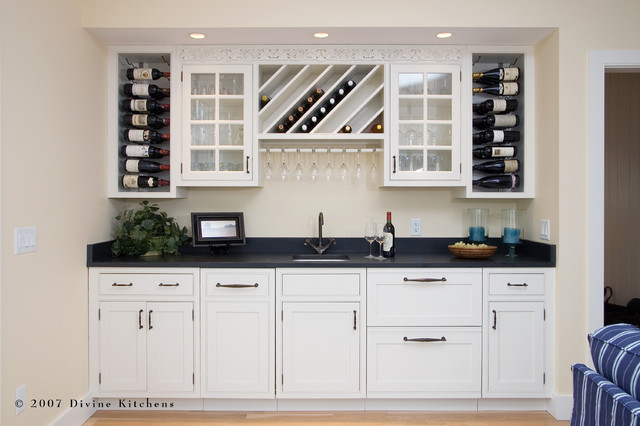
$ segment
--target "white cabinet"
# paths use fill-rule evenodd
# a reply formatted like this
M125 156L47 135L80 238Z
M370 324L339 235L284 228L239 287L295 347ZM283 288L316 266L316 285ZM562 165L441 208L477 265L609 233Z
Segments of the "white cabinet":
M202 269L202 293L203 297L202 316L202 371L203 375L202 396L209 398L274 398L275 354L274 298L275 274L273 269Z
M196 317L198 304L196 300L197 291L193 285L198 279L196 271L183 269L152 271L132 268L128 271L97 268L90 271L90 380L92 389L97 396L114 396L183 397L199 395L198 376L199 345L196 336L199 329Z
M182 184L192 186L255 186L257 177L255 152L252 134L253 111L252 65L199 65L185 64L182 69L183 75L182 108L184 115L182 126L182 160L181 164Z
M450 186L461 185L461 138L460 65L440 65L390 64L391 121L389 150L385 154L385 186Z
M551 362L553 351L552 327L548 315L553 312L550 301L544 296L552 295L553 271L545 269L530 270L522 269L485 269L484 274L487 285L484 305L485 309L484 335L485 349L483 359L485 373L483 379L483 397L546 397L549 393L549 383L552 379Z
M365 394L365 336L362 327L366 324L364 303L365 287L365 269L337 268L305 269L277 269L277 303L280 319L277 335L277 398L362 398Z

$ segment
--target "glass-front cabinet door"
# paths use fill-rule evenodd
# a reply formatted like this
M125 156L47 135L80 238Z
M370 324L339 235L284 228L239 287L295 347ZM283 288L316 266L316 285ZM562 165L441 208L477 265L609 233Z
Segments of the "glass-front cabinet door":
M183 65L183 127L182 178L186 185L223 185L252 184L256 176L254 172L254 148L252 142L252 116L251 111L252 89L252 65Z
M447 184L460 180L460 67L456 65L391 65L391 121L388 177L390 185L423 185L427 182Z

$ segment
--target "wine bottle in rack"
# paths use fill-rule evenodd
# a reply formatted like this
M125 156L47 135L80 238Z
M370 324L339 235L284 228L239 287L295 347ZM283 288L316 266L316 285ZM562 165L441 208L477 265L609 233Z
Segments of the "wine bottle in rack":
M170 111L170 104L166 103L160 103L152 99L126 99L121 101L121 110L125 112L146 112L156 114L160 114L165 113Z
M276 128L276 130L274 130L278 133L285 133L288 131L289 127L287 123L280 123Z
M170 150L161 149L153 146L145 145L123 145L120 151L122 155L126 157L149 158L160 158L166 156L170 154Z
M518 99L490 99L480 103L473 104L473 112L476 114L483 115L489 113L508 113L517 110L518 106Z
M478 186L487 188L498 189L514 189L519 188L520 184L520 179L519 175L513 174L504 174L503 175L487 176L473 181L473 186Z
M121 117L124 124L136 127L149 127L155 129L159 129L166 126L170 124L170 118L161 118L154 115L146 114L125 114Z
M162 77L170 78L170 72L161 72L160 70L153 68L130 68L126 70L126 77L131 80L156 80Z
M487 115L483 117L475 118L473 120L473 127L480 130L490 129L497 128L509 128L517 126L519 123L519 116L514 114L500 114L496 115Z
M154 188L162 186L166 186L170 184L170 182L166 180L151 176L127 175L122 175L122 186L126 188Z
M123 85L123 91L125 95L136 98L152 98L158 100L170 96L170 88L161 88L154 84L146 84L128 83Z
M354 80L348 80L340 87L336 93L336 94L340 100L345 97L354 88L356 84Z
M351 133L352 131L352 129L350 125L345 125L340 129L339 128L338 133Z
M513 146L485 146L485 147L473 149L473 157L479 159L484 159L504 157L515 157L517 154L517 147Z
M259 105L259 109L261 109L269 103L271 99L270 97L266 95L262 95L260 98Z
M519 84L516 82L501 82L496 84L483 87L473 87L473 93L483 93L500 96L514 96L519 94Z
M520 68L516 67L502 67L488 70L483 72L473 73L472 78L474 82L485 83L489 83L508 82L517 81L520 76Z
M127 129L123 131L123 137L125 141L135 142L142 143L161 143L170 140L170 134L163 134L154 130L131 129Z
M504 159L502 160L498 160L490 161L479 164L473 165L473 170L491 174L514 173L518 172L520 169L520 164L519 160L515 159Z
M520 141L520 131L498 130L489 130L473 134L473 144L498 143L506 143L516 142Z
M373 123L366 129L364 133L382 133L383 131L383 125L379 123Z
M166 171L170 170L170 165L162 164L157 162L139 159L128 159L124 161L124 168L127 172L132 173L154 173L162 171Z

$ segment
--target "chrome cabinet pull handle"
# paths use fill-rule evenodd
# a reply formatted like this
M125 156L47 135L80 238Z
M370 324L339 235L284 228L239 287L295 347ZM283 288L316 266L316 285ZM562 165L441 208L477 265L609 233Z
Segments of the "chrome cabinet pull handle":
M444 277L440 278L416 278L412 279L405 277L403 279L404 282L445 282L448 280Z
M143 328L142 321L142 315L143 311L141 308L139 311L139 329L142 329Z
M127 284L119 283L113 283L112 286L121 287L128 287L133 286L133 283L125 283Z
M492 310L493 316L493 322L492 329L495 330L497 329L497 314L496 310Z
M409 338L405 336L403 340L407 342L444 342L446 341L446 337L436 338Z
M509 282L508 284L507 282L507 286L512 287L528 287L528 284L526 283L513 283L513 284Z
M169 284L163 283L159 283L159 286L162 287L178 287L179 285L179 283Z
M152 322L152 314L153 310L149 310L148 319L149 326L149 330L153 329Z
M217 282L216 287L233 288L255 288L259 286L259 284L257 283L251 285L245 284L224 284L218 283Z

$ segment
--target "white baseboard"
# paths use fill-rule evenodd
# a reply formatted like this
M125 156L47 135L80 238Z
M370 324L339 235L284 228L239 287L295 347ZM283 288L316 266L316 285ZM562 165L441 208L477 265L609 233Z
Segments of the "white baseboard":
M66 411L50 424L50 426L74 426L81 425L91 417L99 408L93 404L94 400L92 399L91 394L88 394L79 399L74 399L70 400L69 406Z
M573 404L573 397L571 394L565 395L560 395L553 393L550 401L547 407L547 411L557 420L566 421L570 420L572 412Z

